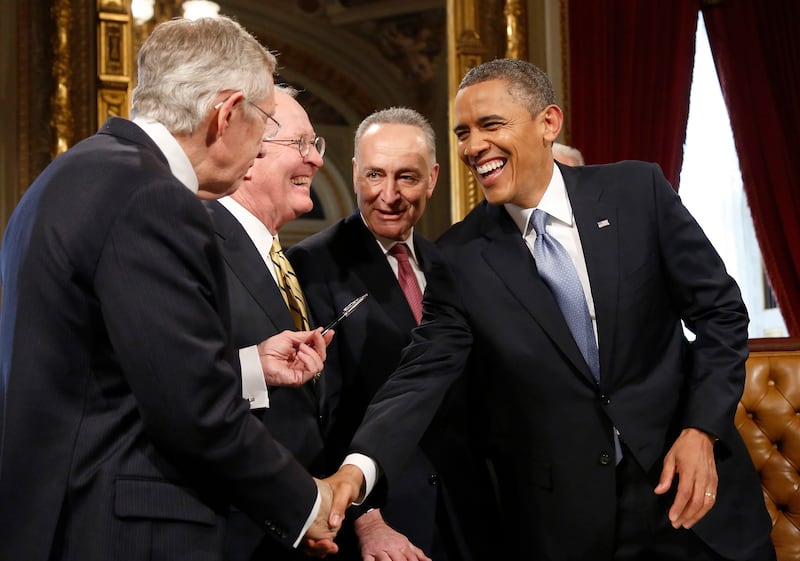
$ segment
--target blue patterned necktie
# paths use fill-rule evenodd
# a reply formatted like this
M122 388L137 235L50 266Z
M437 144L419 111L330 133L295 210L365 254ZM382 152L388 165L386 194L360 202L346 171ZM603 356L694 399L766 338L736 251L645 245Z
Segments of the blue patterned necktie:
M536 208L531 215L530 222L536 234L533 252L539 274L554 296L576 343L588 366L596 383L600 381L599 352L584 292L576 269L566 249L554 238L546 232L546 225L549 214ZM615 450L615 464L619 463L622 457L622 451L617 430L612 427L612 433Z
M591 319L582 286L576 269L566 249L554 238L546 232L546 225L549 214L536 208L531 215L530 222L536 234L533 252L539 274L554 296L576 343L596 382L600 380L599 354Z

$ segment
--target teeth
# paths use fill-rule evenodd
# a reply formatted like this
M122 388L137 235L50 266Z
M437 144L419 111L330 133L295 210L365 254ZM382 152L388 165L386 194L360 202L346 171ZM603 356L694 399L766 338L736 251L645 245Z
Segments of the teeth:
M291 179L291 182L296 185L307 185L311 182L309 177L295 177Z
M481 166L476 166L476 170L479 174L483 175L502 167L506 164L504 160L494 160L485 164L479 165Z

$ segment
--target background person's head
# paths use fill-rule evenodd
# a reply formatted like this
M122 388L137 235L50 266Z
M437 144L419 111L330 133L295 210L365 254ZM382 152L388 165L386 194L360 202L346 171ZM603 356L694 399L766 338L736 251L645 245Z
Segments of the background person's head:
M555 160L563 164L574 166L580 166L585 165L585 162L582 153L574 147L555 142L553 144L553 156Z
M512 203L524 208L536 207L552 177L553 167L552 144L560 131L563 120L561 109L556 105L552 85L546 74L533 64L521 60L499 59L482 64L470 70L462 80L454 102L454 131L457 137L457 154L474 175L489 203L500 204Z
M369 229L377 236L396 241L405 240L423 214L427 202L433 193L438 175L439 165L436 161L435 134L429 122L415 110L403 107L392 107L374 113L362 121L355 133L355 152L353 160L353 183L359 209Z
M323 165L324 139L317 136L305 110L294 98L298 91L286 86L276 86L275 91L276 108L274 116L281 124L279 138L265 140L264 156L256 160L233 197L261 220L274 235L283 225L312 210L311 186L314 176Z

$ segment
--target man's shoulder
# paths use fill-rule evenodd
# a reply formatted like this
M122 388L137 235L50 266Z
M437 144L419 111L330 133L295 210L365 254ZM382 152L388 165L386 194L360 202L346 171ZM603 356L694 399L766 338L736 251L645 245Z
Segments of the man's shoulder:
M435 242L438 247L445 247L453 245L459 245L474 239L480 235L485 220L492 214L506 211L503 209L490 205L484 200L476 205L462 220L454 224L445 231Z
M618 162L603 164L581 166L567 169L562 168L562 172L566 177L573 175L586 179L589 178L604 179L617 177L632 178L649 175L650 176L655 173L661 174L660 166L656 163L648 162L637 160L624 160Z
M357 224L355 224L351 216L339 220L320 231L307 237L287 250L287 254L290 256L301 253L316 254L323 252L329 252L331 249L340 245L355 235Z

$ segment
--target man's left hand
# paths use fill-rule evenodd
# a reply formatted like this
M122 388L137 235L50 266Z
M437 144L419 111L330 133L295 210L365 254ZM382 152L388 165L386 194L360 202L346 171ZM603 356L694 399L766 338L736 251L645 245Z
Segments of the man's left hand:
M674 501L669 511L669 518L674 528L684 527L688 529L709 512L716 502L718 479L713 449L715 439L710 435L698 429L688 428L683 430L666 455L659 483L653 491L657 494L664 494L671 488L676 473L678 477L678 485Z

